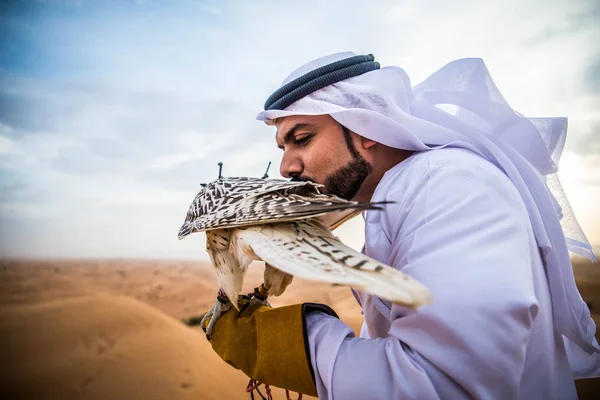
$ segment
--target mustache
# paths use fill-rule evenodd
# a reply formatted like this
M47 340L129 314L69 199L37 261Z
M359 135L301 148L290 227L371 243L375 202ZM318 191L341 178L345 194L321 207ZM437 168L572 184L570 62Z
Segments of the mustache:
M314 182L314 179L310 178L310 177L302 175L297 175L299 176L293 176L290 180L290 181L295 182Z

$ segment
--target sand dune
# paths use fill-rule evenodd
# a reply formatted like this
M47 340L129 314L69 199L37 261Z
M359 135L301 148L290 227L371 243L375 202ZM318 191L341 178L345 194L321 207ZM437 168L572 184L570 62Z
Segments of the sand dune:
M206 342L198 333L184 327L174 319L130 297L101 294L87 294L48 301L44 304L23 304L14 306L2 313L1 327L8 340L3 340L3 354L8 356L10 366L1 377L2 387L11 386L10 398L36 398L137 399L161 398L168 399L198 398L219 399L225 393L210 393L210 386L233 389L232 383L238 381L241 388L245 379L233 379L215 370L214 365L217 361Z
M245 390L248 380L243 374L224 363L212 350L202 331L185 326L179 319L203 313L214 303L216 286L210 267L202 263L154 262L51 262L5 263L1 266L0 311L0 349L5 367L0 375L0 398L40 399L249 399ZM278 305L304 301L326 301L332 305L338 303L348 310L353 308L356 314L353 325L360 326L360 312L347 288L335 288L326 293L328 285L297 282L287 295L273 302ZM260 265L249 274L248 291L260 281ZM274 388L275 398L285 398L284 392Z
M180 320L206 311L214 302L216 280L210 265L201 262L153 261L25 261L0 263L0 353L3 359L3 371L0 375L0 398L37 399L249 399L245 389L248 380L242 373L231 368L215 355L200 329L185 326ZM295 280L283 296L272 300L275 306L306 301L322 302L331 305L356 332L363 320L358 306L348 288L333 288L326 284ZM582 265L575 266L582 293L592 306L599 308L600 266ZM248 275L244 290L248 291L261 282L262 268L257 263ZM582 398L592 398L598 387L597 381L581 384ZM275 398L285 398L284 392L274 389Z

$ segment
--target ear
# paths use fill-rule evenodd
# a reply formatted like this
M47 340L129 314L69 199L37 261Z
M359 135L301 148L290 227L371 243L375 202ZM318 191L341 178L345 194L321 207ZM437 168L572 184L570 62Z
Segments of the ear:
M374 146L377 142L373 140L360 136L361 147L366 150L369 149Z

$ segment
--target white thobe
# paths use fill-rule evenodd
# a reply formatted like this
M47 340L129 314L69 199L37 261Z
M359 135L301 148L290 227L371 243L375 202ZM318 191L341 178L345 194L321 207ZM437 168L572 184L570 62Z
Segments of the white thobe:
M431 290L433 304L414 310L391 304L369 294L354 292L365 316L360 339L341 321L321 313L308 315L309 345L318 393L321 399L459 399L468 398L491 399L572 399L577 397L571 370L561 335L554 330L549 290L544 268L524 203L513 184L498 168L482 158L466 150L448 148L417 153L387 171L374 192L373 201L394 201L382 211L367 211L365 219L365 254L411 275Z

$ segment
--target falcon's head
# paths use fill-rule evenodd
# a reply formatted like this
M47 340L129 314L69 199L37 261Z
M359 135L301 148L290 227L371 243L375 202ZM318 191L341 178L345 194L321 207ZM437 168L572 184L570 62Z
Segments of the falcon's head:
M308 205L307 199L323 200L327 199L329 204L336 197L325 195L318 189L323 186L310 182L305 182L247 177L223 177L204 185L191 204L187 213L185 221L179 232L180 239L194 232L235 227L253 224L259 224L276 221L289 216L301 198L303 204Z

